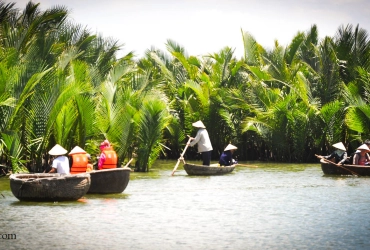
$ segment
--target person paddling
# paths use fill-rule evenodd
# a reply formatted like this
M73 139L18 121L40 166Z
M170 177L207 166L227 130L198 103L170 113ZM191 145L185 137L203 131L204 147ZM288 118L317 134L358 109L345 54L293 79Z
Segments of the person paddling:
M198 130L195 138L191 137L189 138L191 142L189 144L189 142L186 144L193 147L196 144L198 144L198 152L202 154L203 165L209 166L210 164L212 151L213 149L208 133L205 126L202 121L198 121L191 124L195 127L199 129Z
M341 142L339 142L332 145L336 150L329 155L325 156L323 156L323 158L334 161L334 163L340 164L344 164L347 159L347 154L346 149L343 143ZM332 160L333 159L335 160Z

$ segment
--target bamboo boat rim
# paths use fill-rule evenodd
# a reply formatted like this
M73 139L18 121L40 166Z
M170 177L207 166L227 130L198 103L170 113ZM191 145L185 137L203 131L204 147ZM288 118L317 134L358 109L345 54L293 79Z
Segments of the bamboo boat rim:
M131 168L127 167L123 168L117 168L107 169L97 170L93 170L89 172L86 172L91 174L96 173L108 172L123 171L131 171Z
M222 166L218 164L204 165L190 163L186 163L186 164L183 165L186 166L197 167L212 168L233 168L237 165L236 164L228 166Z
M85 178L91 177L89 173L83 173L71 175L72 174L63 174L57 173L53 174L45 173L32 173L34 174L26 173L22 173L18 174L11 174L9 177L10 180L19 181L27 181L43 179L53 180L66 179Z
M370 165L357 165L347 164L342 165L345 167L350 167L361 168L370 169ZM326 160L320 159L320 163L329 165L333 165L336 166L335 164L328 162L324 161Z

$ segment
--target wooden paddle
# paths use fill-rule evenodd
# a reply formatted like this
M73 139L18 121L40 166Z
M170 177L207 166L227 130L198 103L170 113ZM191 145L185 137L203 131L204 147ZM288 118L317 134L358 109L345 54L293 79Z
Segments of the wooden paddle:
M351 174L357 176L361 176L355 172L348 169L339 164L333 162L327 159L320 155L317 155L315 154L316 157L322 159L327 162L342 168L346 170L351 173Z
M180 156L180 157L177 162L177 163L174 168L171 175L174 175L174 173L176 170L181 160L185 163L184 159L183 158L184 155L188 147L189 142L190 144L191 138L190 136L189 139L183 151Z
M130 160L123 168L127 168L133 159L132 157Z
M258 166L256 165L250 165L237 163L236 165L247 167L258 168Z

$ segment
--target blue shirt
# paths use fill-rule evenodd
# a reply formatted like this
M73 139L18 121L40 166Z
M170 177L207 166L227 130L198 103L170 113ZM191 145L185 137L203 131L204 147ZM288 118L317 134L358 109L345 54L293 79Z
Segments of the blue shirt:
M232 165L232 155L231 151L227 150L229 151L224 151L221 155L220 157L219 164L223 166L228 166Z

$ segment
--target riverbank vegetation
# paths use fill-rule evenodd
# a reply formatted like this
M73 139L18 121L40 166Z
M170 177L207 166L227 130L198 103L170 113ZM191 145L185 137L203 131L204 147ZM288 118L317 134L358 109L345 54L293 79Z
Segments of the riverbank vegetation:
M187 55L185 48L176 42L168 39L166 52L150 48L144 57L135 61L133 52L117 58L120 47L118 41L102 37L69 20L67 8L58 6L43 11L40 5L29 2L22 11L14 8L14 4L0 1L0 114L2 121L0 125L0 146L1 164L11 166L13 172L26 171L40 172L47 159L47 152L57 143L69 150L78 145L94 156L98 154L100 142L106 138L113 144L121 162L136 156L135 167L137 171L148 171L151 165L158 157L172 159L178 158L187 140L186 135L196 134L191 123L201 119L206 126L214 148L212 158L217 159L228 142L238 146L238 160L255 160L287 162L308 162L317 161L315 154L327 154L332 144L341 141L352 151L364 140L369 137L370 121L369 95L370 89L370 46L368 32L358 25L340 25L334 37L319 38L318 26L312 25L306 32L298 32L288 45L280 45L277 40L273 49L266 49L259 44L249 32L241 30L241 40L244 46L244 55L237 59L232 48L226 47L215 53L201 56ZM187 158L197 158L196 150L188 150Z

